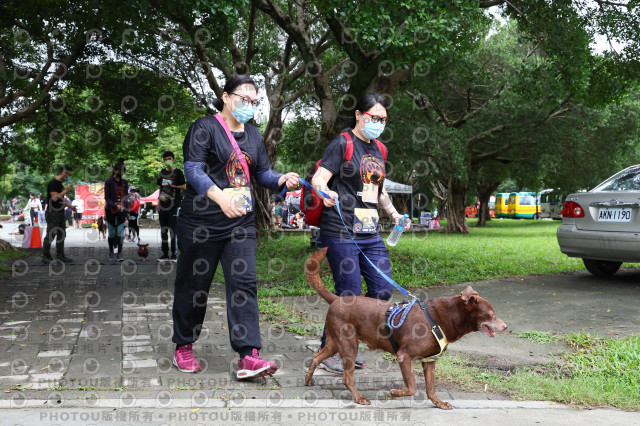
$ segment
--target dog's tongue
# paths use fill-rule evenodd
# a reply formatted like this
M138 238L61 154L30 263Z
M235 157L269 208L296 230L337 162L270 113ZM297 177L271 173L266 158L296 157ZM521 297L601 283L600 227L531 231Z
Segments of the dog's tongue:
M482 326L483 331L491 337L494 337L495 335L492 329L488 325L484 324Z

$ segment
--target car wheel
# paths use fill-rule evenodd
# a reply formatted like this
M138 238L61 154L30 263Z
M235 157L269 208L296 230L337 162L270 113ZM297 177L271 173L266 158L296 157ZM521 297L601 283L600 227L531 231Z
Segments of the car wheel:
M621 266L622 262L609 261L588 259L583 259L583 262L587 270L591 273L596 276L607 277L614 275L618 271Z

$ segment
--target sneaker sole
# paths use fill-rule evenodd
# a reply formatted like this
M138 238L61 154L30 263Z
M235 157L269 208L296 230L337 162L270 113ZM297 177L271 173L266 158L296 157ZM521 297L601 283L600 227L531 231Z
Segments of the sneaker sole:
M366 362L360 364L356 363L355 366L355 368L360 369L364 368L365 366L366 368Z
M183 369L178 366L175 356L174 356L173 360L173 364L177 367L179 371L186 373L196 373L201 371L201 368L199 368L192 370Z
M319 368L323 369L332 373L338 374L342 374L345 372L333 369L329 367L323 363L320 363L317 368Z
M248 379L260 376L262 373L270 375L274 374L278 370L270 367L271 366L266 366L262 368L257 370L245 370L247 369L238 370L236 376L238 380Z

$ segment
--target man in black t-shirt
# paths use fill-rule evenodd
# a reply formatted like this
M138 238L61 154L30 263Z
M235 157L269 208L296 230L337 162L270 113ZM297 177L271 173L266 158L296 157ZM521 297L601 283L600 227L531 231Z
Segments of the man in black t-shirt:
M160 187L159 200L158 199L159 220L161 228L162 255L157 261L177 261L175 231L176 227L177 211L181 204L181 190L186 190L186 183L184 175L182 171L175 167L175 157L172 151L166 151L163 155L164 167L159 173L157 182ZM168 256L169 248L168 238L170 237L171 257Z
M72 168L67 165L58 167L58 175L48 183L47 190L47 201L46 218L47 228L45 238L43 244L43 263L49 263L53 260L50 251L52 241L57 238L56 245L56 258L66 263L73 261L64 255L64 241L66 237L65 208L67 204L75 211L75 208L69 203L65 203L65 197L71 188L70 181L72 172ZM67 184L63 188L63 180Z

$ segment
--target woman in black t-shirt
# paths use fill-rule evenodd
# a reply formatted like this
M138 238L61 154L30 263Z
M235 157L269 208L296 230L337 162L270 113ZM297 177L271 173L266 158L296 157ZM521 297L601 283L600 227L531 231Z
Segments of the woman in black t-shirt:
M331 141L312 180L312 185L328 194L330 198L324 198L321 218L320 241L327 248L327 257L332 271L337 296L360 295L362 290L361 277L365 279L367 286L367 297L388 300L394 288L365 259L346 232L345 225L367 257L390 278L391 269L387 250L378 229L378 205L397 223L404 219L393 206L383 184L386 174L386 147L376 139L382 132L388 120L386 99L381 95L369 93L358 100L349 131ZM325 360L320 366L330 370L343 372L342 362L337 354ZM342 219L334 207L335 199L339 199ZM356 367L364 366L364 359L358 354ZM323 332L320 348L324 347L325 337Z
M208 294L218 262L222 264L226 290L227 315L231 346L240 356L237 378L243 379L276 372L276 363L263 360L258 353L261 346L256 280L256 237L254 195L250 185L252 179L260 185L274 190L285 181L290 189L298 186L297 173L283 175L273 172L260 131L248 122L253 116L257 105L257 85L249 76L237 75L226 81L222 98L215 99L214 106L222 112L218 115L199 118L191 126L185 138L183 146L187 184L176 229L180 254L177 263L173 310L175 351L174 364L183 372L200 372L200 366L193 354L192 344L199 336L206 312Z

